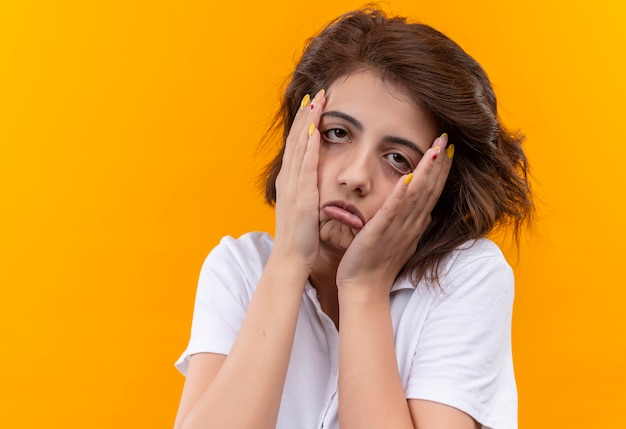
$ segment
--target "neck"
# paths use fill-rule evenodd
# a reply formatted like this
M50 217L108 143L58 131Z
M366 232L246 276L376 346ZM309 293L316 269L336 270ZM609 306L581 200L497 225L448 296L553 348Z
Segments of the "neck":
M317 291L319 301L322 309L333 321L338 330L339 326L339 314L338 295L336 283L336 279L337 269L343 253L339 254L336 252L330 252L326 249L321 248L317 263L310 275L310 281Z

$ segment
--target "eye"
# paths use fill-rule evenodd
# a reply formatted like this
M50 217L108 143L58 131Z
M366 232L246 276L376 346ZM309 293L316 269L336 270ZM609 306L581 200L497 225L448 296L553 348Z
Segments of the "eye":
M332 143L336 143L349 142L350 140L349 136L347 131L341 128L330 128L332 129L325 130L322 134L323 139L328 142Z
M406 174L410 173L413 169L413 167L406 157L399 153L391 153L384 156L389 162L391 166L401 174Z

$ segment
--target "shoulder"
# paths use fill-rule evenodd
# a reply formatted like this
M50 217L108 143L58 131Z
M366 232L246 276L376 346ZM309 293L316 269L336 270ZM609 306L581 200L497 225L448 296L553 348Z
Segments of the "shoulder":
M429 306L429 312L442 306L449 308L456 306L465 309L484 310L489 312L496 309L485 308L497 300L500 306L511 307L514 297L514 274L512 269L499 247L492 241L485 238L465 242L451 252L442 262L437 283L424 277L415 286L406 278L399 279L391 290L413 290L405 297L413 296L407 308Z
M273 241L269 233L251 232L236 238L229 236L223 237L217 246L216 245L206 258L201 269L199 281L199 291L209 288L215 289L219 284L231 291L237 289L235 285L240 284L240 289L246 290L246 294L251 294L266 264L272 249Z
M249 303L272 248L272 239L267 233L251 232L236 238L227 235L214 247L205 260L200 273L196 295L190 341L185 351L176 364L182 373L186 373L190 355L201 353L215 353L225 355L229 353L245 316Z
M262 232L251 232L244 234L237 238L230 236L226 236L221 239L219 244L216 247L216 249L223 249L235 253L263 253L270 252L272 247L273 241L272 237L268 233Z
M468 241L457 247L449 256L446 263L448 267L456 266L460 264L462 265L471 264L478 261L488 262L498 264L508 265L502 252L498 246L492 241L486 238L480 238L480 239Z
M269 234L261 232L251 232L243 235L238 238L227 236L223 237L220 242L210 253L207 257L205 263L227 263L237 265L243 268L259 265L264 266L271 252L273 240Z
M393 289L414 289L413 293L422 304L427 303L436 307L442 305L469 308L475 307L491 311L483 307L496 299L500 305L511 306L514 298L514 274L512 269L499 247L492 241L485 238L469 241L459 246L442 261L438 283L434 283L426 279L421 279L415 288L408 279L402 279L395 285Z
M469 291L474 295L481 292L490 294L497 292L512 296L514 283L513 271L499 247L489 239L484 238L470 241L458 247L446 260L442 280L442 286L446 294L462 294Z
M414 313L405 317L409 324L399 327L397 336L404 335L409 353L404 366L398 365L407 376L407 398L428 400L457 408L482 423L483 427L504 428L516 427L516 415L517 393L512 363L511 340L511 325L514 294L514 279L512 269L496 244L486 238L462 244L446 258L440 278L440 287L417 286L412 299Z

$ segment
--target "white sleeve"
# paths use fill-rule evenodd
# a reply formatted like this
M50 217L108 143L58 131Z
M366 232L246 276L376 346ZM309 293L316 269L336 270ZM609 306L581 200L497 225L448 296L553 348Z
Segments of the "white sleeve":
M432 305L417 346L412 365L406 394L408 398L425 399L450 405L467 413L487 428L517 428L517 395L513 370L511 346L511 324L514 289L513 271L499 251L488 253L469 261L462 258L452 261L452 269L441 279L444 290Z
M194 354L204 352L228 354L237 336L253 292L266 262L266 257L262 251L265 246L268 254L271 244L263 234L246 234L237 240L231 237L224 237L206 258L201 271L196 294L190 339L187 348L174 365L185 375L189 357Z

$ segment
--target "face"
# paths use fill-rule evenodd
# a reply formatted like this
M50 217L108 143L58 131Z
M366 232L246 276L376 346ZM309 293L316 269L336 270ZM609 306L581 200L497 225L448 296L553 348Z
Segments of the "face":
M426 150L431 146L437 135L434 119L426 111L410 100L397 88L385 82L371 71L365 71L339 78L327 89L327 102L319 126L322 137L318 173L318 184L320 195L320 239L322 248L334 252L343 253L361 229L378 211L394 186L402 176L414 170Z

